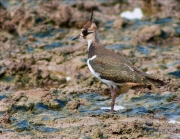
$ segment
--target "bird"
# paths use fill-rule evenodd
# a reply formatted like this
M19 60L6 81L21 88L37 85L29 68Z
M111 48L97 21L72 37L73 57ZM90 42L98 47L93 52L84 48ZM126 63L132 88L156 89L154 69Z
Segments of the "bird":
M121 54L116 53L110 50L105 48L100 42L100 41L96 24L93 21L93 12L92 12L90 17L86 24L83 27L78 35L71 40L75 40L81 38L86 40L88 45L88 55L87 64L89 69L93 75L108 86L110 90L110 94L112 99L111 102L111 109L110 111L113 115L114 111L114 107L117 94L117 89L118 87L127 86L131 87L138 86L152 87L153 86L158 87L162 86L166 83L165 82L148 74L137 68Z

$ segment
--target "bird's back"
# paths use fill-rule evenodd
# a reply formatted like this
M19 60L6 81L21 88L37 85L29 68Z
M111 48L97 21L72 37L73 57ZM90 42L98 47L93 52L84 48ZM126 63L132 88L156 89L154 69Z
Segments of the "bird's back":
M95 55L96 55L96 58L89 62L94 70L98 73L100 73L100 77L103 79L110 80L116 83L121 83L119 84L126 83L135 83L147 85L154 85L156 86L163 85L163 81L160 80L140 70L135 67L126 59L125 59L123 55L115 53L105 48L99 44L95 44L92 43L90 47L89 54L89 58ZM94 48L93 44L94 45L96 46Z

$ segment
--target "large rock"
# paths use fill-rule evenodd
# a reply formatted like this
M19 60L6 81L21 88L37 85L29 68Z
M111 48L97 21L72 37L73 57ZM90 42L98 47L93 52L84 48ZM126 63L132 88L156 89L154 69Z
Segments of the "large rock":
M148 26L144 28L141 30L140 31L138 34L138 40L141 42L146 42L154 40L155 37L161 37L161 36L163 32L160 26L158 25L151 25L153 26Z
M67 5L60 4L56 1L51 1L47 3L42 6L42 7L47 13L51 21L53 21L56 25L61 26L69 26L69 22L71 18L71 11L70 7L66 6Z
M113 26L114 28L119 29L124 28L126 26L127 22L122 18L118 18L114 21Z
M52 95L49 91L46 91L42 89L35 89L37 90L32 90L18 91L14 93L12 97L15 102L13 106L14 106L13 109L15 111L19 109L17 108L23 108L28 110L33 109L33 107L37 105L39 103L47 104L48 106L50 99L51 101Z

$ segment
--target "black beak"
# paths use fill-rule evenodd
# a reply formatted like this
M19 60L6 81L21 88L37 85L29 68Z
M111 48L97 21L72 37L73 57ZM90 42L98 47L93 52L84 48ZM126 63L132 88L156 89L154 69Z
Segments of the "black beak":
M71 40L75 40L79 38L81 36L79 35L74 38Z

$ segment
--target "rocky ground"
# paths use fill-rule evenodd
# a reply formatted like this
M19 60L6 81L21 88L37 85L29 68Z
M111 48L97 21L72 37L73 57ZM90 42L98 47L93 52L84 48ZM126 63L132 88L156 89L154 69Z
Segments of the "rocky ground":
M0 138L28 138L64 138L70 139L80 138L84 139L97 138L143 139L167 138L174 139L180 138L180 30L180 2L177 0L152 0L140 1L124 0L107 2L97 1L79 1L75 2L71 1L34 1L30 1L0 0L0 116ZM91 11L94 11L94 20L98 27L101 42L107 49L111 49L117 53L121 53L126 57L137 67L169 83L160 90L130 90L118 96L116 103L117 106L125 107L116 111L114 115L109 114L109 110L102 107L109 107L111 101L108 88L92 76L86 64L87 56L87 44L82 40L72 42L72 38L76 36L90 15ZM136 6L142 9L144 15L142 19L138 20L129 20L120 17L120 13L129 10L133 10Z

